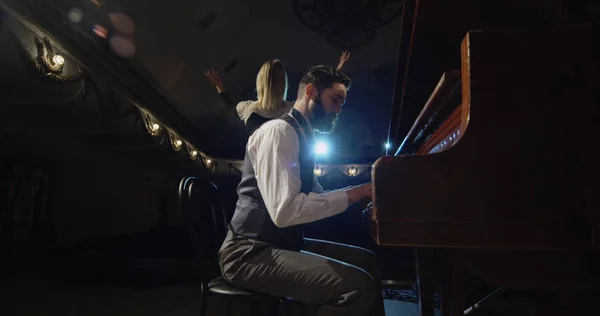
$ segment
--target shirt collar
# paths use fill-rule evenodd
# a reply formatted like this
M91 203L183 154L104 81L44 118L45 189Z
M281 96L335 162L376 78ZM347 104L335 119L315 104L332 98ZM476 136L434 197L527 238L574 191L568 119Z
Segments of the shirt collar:
M310 135L310 137L313 137L314 133L311 123L302 113L295 108L292 108L290 112L290 113L298 122Z

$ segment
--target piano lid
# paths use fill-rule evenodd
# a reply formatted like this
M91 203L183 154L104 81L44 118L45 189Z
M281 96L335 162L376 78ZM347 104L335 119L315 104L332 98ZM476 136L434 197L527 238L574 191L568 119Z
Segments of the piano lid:
M471 30L513 28L528 28L559 23L567 18L573 21L585 19L568 10L562 11L558 10L555 3L547 2L515 0L485 2L485 6L480 0L458 0L422 1L405 1L401 29L395 87L388 139L390 146L388 154L411 152L399 149L443 73L455 69L460 69L460 44L465 34ZM572 5L558 3L566 8ZM557 14L547 14L552 11Z
M449 72L444 73L437 86L402 143L396 154L416 154L431 137L459 106L462 100L461 81L461 74L460 70L454 70Z

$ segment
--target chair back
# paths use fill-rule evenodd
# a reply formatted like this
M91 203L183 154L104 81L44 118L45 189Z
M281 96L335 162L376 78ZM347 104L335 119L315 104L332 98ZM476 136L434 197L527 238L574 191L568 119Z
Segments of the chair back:
M195 249L196 255L201 271L201 277L203 282L207 282L218 273L218 261L217 254L225 235L227 227L227 217L224 210L220 205L217 186L209 180L192 177L185 177L180 181L179 191L180 207L182 212L184 224Z

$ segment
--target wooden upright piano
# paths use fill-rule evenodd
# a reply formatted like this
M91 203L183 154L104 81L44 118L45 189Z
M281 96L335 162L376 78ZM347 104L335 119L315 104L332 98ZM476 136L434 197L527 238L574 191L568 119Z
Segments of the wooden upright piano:
M522 289L596 289L600 287L600 216L600 160L598 156L600 93L600 24L587 24L578 26L555 28L471 31L455 47L461 51L461 69L441 73L441 78L395 155L380 158L373 166L374 193L370 230L379 245L415 247L420 304L422 315L433 315L433 289L438 283L442 286L441 301L442 314L464 315L464 272L469 270L493 285Z

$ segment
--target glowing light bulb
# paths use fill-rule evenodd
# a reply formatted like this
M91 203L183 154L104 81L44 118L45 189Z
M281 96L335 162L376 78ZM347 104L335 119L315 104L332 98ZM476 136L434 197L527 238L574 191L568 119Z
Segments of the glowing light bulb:
M356 175L358 170L356 169L358 168L352 167L348 169L348 173L350 176L354 176Z
M194 158L198 155L198 152L195 150L191 151L191 155L193 159Z
M156 123L153 123L151 127L153 131L156 131L160 129L160 125Z
M57 54L52 57L52 59L53 63L58 66L62 66L64 64L65 60L63 56Z
M322 169L319 167L315 167L314 172L315 175L320 176L322 173Z
M182 141L180 140L176 140L175 143L176 146L181 146L182 145Z

